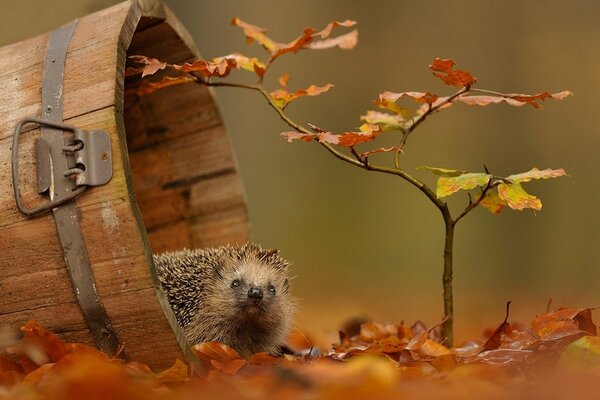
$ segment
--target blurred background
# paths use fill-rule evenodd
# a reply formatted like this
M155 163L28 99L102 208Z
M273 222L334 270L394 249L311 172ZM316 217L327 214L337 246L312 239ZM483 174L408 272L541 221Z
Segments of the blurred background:
M299 99L289 107L289 114L300 123L310 122L333 132L356 129L360 118L381 91L430 91L444 96L454 91L434 78L426 66L436 57L451 58L478 78L478 87L505 92L531 93L570 89L576 95L561 101L544 103L544 110L496 105L480 108L457 105L432 117L410 137L402 165L434 187L435 176L414 169L422 164L482 172L484 162L494 174L503 176L536 168L565 168L570 177L526 184L527 190L543 199L542 213L505 211L498 217L478 208L458 224L455 240L455 305L457 337L464 339L478 335L483 328L503 320L505 302L512 299L511 320L529 321L549 303L574 307L600 305L599 226L598 152L600 123L596 114L600 64L600 2L592 0L564 1L432 1L254 0L189 1L165 0L193 36L204 57L210 58L235 52L264 57L264 51L255 44L247 47L241 30L228 24L233 16L268 29L271 38L284 42L294 39L306 25L321 29L331 20L357 19L360 44L353 50L306 51L278 59L266 79L267 88L275 90L279 74L289 72L291 89L334 83L335 89L319 97ZM397 177L380 175L343 164L315 144L285 142L278 133L289 129L255 93L221 87L215 92L236 152L247 193L254 241L280 249L293 263L293 291L302 300L297 325L317 336L334 331L347 317L364 316L388 322L423 320L429 325L437 324L442 316L441 277L444 227L439 212L419 191ZM0 46L46 32L70 20L118 2L110 0L67 0L14 2L1 0ZM467 204L466 194L458 194L451 202L455 213ZM388 133L376 146L395 144L399 137ZM242 82L251 75L236 71L231 78ZM378 156L376 162L392 164L390 154Z

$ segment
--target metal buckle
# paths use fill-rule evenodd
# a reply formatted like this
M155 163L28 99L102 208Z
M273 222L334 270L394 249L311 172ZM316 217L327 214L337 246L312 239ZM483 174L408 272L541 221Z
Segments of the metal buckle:
M106 131L99 130L87 131L65 124L48 121L40 118L27 117L20 120L16 127L13 139L12 154L12 174L15 199L18 209L24 214L30 217L49 211L73 199L82 193L89 186L96 186L106 184L112 178L112 160L110 142L110 137ZM49 144L42 138L36 139L36 149L38 184L38 192L43 193L47 191L51 191L51 201L35 208L28 208L23 204L20 194L18 167L18 143L23 130L23 126L28 123L37 124L41 127L47 127L69 132L73 134L72 144L64 145L62 149L63 153L74 156L75 166L64 171L64 176L74 176L75 187L71 192L56 199L52 199L53 184L52 167L52 162L49 151Z

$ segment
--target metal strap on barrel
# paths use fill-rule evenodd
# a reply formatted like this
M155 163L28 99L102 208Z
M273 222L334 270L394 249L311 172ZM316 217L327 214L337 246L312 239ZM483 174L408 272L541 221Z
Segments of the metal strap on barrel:
M97 292L88 254L82 235L78 214L73 199L84 191L87 186L105 184L112 176L112 162L109 136L106 132L97 130L93 131L82 130L63 123L63 105L64 71L67 49L78 22L74 22L52 32L45 55L42 82L42 118L27 117L18 122L14 135L12 152L13 184L17 206L26 216L36 216L52 209L66 264L78 302L91 333L98 348L112 355L118 353L119 341ZM20 195L18 165L18 143L25 124L38 124L41 128L41 137L36 140L36 151L38 182L39 193L49 192L50 202L35 208L28 208L24 205Z

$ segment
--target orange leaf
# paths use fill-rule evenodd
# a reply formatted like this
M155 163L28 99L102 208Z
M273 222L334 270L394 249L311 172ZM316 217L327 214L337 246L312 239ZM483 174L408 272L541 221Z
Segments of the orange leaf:
M221 64L223 60L230 60L235 62L235 65L227 65L230 69L234 67L244 69L253 72L260 77L264 76L266 69L266 65L261 61L256 58L247 57L241 54L236 52L222 57L217 57L210 61L217 64Z
M485 208L493 214L499 214L506 205L505 201L501 199L497 191L495 190L487 190L485 197L481 200L480 205Z
M499 197L507 203L509 207L515 210L522 210L526 208L530 208L537 211L541 210L542 206L541 200L525 191L519 182L515 182L510 184L504 183L499 184L498 189Z
M346 147L352 147L358 144L374 140L381 131L381 127L377 126L371 126L369 131L353 132L347 132L340 134L333 134L330 132L322 131L316 134L305 134L297 132L282 132L280 135L286 138L290 143L294 140L300 140L309 142L317 140L321 143L328 143Z
M386 338L393 335L397 335L398 329L395 325L391 324L384 324L377 322L368 322L361 325L359 337L360 340L367 343L372 342Z
M216 342L206 342L204 343L198 344L192 347L192 349L199 358L208 362L216 369L229 374L235 374L242 366L246 364L246 360L240 357L240 356L236 350L222 343Z
M442 80L446 85L461 87L469 87L475 83L476 83L476 78L469 72L461 70L453 70L455 63L452 59L442 59L436 58L429 67L433 72L434 75Z
M293 93L288 92L285 87L277 90L270 93L270 95L276 105L280 108L284 108L292 101L304 96L316 96L326 92L330 90L334 86L331 84L327 84L320 87L315 85L311 85L305 89L300 89ZM287 84L287 80L282 81L280 77L280 82Z
M597 329L591 318L591 309L587 308L580 309L560 308L558 310L542 314L532 321L531 326L531 330L538 335L542 337L559 331L572 330L578 330L586 332L592 335L597 335Z
M182 65L173 64L172 67L177 70L188 73L191 72L199 72L204 78L213 77L226 77L231 71L231 69L236 68L237 64L235 58L227 58L223 57L213 61L209 61L201 59L195 60L190 63L186 63Z
M164 76L160 81L154 82L142 81L135 93L141 96L148 95L157 90L167 87L197 81L194 77L187 75L181 75L176 77Z
M246 34L247 44L250 44L254 41L256 41L267 50L272 52L280 45L269 38L265 35L266 29L247 23L236 17L232 19L231 24L239 27L243 29L245 36Z
M315 50L327 49L335 47L345 50L350 50L354 48L358 42L358 30L354 30L350 32L336 37L318 41L313 42L308 45L307 48Z
M145 65L141 68L127 68L125 75L128 76L142 72L142 78L149 75L152 75L158 71L166 68L167 64L166 62L163 62L155 58L148 57L140 55L135 55L127 57L136 62Z
M158 383L164 384L169 386L173 386L180 385L186 382L189 378L188 366L178 359L176 359L174 365L168 369L156 375L155 380Z
M315 347L312 341L303 332L296 328L294 328L288 335L285 342L286 347L290 349L293 353L298 354L309 352Z
M334 47L338 47L342 49L351 49L356 45L358 36L357 30L346 34L332 39L328 39L334 29L338 27L349 27L355 25L357 22L348 20L341 22L334 21L329 24L321 31L309 27L305 28L300 36L288 43L280 43L273 40L266 36L266 30L260 27L249 24L236 17L232 20L232 24L242 28L249 44L255 41L271 53L269 64L277 58L284 54L298 51L305 48L316 49L325 49ZM322 39L315 42L317 38Z
M46 330L38 324L35 320L31 320L25 325L20 330L26 333L23 342L24 346L29 347L35 347L41 349L51 362L56 362L65 356L68 352L66 345L54 334ZM35 362L37 360L31 360Z

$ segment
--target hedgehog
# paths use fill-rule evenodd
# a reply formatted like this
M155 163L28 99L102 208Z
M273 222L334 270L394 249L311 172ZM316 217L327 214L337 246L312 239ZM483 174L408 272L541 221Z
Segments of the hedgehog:
M296 302L291 295L288 274L289 263L280 256L278 250L265 250L260 245L249 243L240 247L229 245L213 248L176 251L153 256L158 277L167 296L170 305L187 339L192 345L210 341L222 342L237 350L243 358L258 352L278 354L290 329Z

